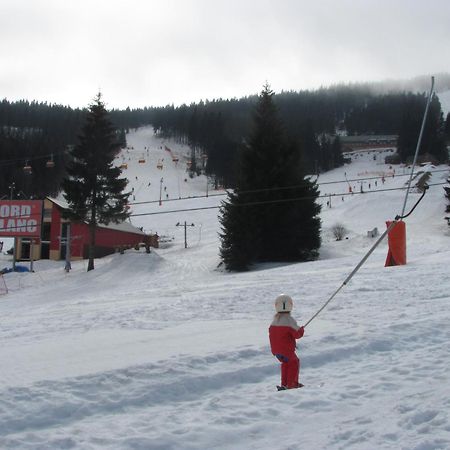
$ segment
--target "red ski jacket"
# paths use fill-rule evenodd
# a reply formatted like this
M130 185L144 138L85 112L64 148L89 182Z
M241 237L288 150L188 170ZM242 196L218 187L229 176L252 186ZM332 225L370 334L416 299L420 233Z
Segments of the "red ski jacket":
M296 344L296 339L301 338L304 334L304 328L298 326L294 318L289 313L280 313L275 316L269 330L269 335L271 350L274 355L288 355L295 352Z

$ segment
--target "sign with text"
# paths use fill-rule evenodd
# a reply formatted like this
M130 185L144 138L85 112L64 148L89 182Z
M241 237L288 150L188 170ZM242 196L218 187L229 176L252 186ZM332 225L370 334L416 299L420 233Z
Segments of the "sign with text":
M42 211L43 202L40 200L0 200L0 236L7 237L38 237L41 233Z

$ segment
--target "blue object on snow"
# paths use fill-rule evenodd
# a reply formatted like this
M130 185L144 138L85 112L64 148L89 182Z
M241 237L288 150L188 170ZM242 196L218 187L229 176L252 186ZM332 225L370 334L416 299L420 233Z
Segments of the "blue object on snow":
M29 272L29 268L25 266L17 265L16 265L14 270L17 272Z

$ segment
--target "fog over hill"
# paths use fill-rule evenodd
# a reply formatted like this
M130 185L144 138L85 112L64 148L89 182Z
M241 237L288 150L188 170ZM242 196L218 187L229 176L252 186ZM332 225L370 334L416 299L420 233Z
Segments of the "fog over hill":
M428 75L423 75L408 79L389 79L376 82L368 82L367 84L373 88L375 93L388 93L394 91L429 92L431 84L431 77L435 76L435 92L438 93L444 92L450 90L450 73L445 72L445 73L432 74Z

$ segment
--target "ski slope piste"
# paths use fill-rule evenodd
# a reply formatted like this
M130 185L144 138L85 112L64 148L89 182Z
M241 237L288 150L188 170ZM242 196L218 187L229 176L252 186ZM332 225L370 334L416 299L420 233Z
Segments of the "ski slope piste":
M274 314L273 300L283 291L294 299L293 317L303 325L343 281L375 241L367 232L376 228L381 233L401 209L408 167L384 165L385 151L354 153L350 164L319 176L323 244L318 261L287 264L262 264L245 273L228 273L219 268L219 236L218 207L225 198L223 190L206 192L205 176L190 178L185 169L191 150L174 142L158 139L149 126L129 133L128 146L117 159L133 189L132 224L167 237L164 247L148 253L133 250L96 260L96 270L86 273L86 261L73 262L71 273L64 273L64 261L35 261L35 273L9 273L4 276L10 292L0 297L0 448L5 449L283 449L403 449L430 450L450 448L450 352L449 227L444 219L446 202L442 187L449 175L448 166L420 167L416 171L430 171L429 191L411 216L406 219L407 265L384 267L388 243L383 242L327 308L307 327L297 349L301 361L300 380L306 387L278 392L279 365L269 350L268 329ZM332 227L341 223L346 230L343 239L337 242ZM187 248L184 248L184 221L194 225L187 230ZM408 210L420 194L412 190L408 203ZM10 265L10 256L1 254L3 267ZM165 146L180 160L174 162ZM6 250L11 241L4 239Z

